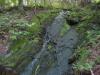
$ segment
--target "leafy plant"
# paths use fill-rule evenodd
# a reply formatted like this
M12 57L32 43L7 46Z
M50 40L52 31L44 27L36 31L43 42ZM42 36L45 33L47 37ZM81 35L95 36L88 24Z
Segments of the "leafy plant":
M64 35L70 28L71 27L67 24L65 23L67 22L65 22L60 32L60 36L64 36Z

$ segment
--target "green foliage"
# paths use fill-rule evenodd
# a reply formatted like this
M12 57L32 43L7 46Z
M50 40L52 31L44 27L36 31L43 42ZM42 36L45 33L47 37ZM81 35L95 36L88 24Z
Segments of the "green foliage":
M74 63L74 68L78 69L79 70L88 70L92 68L96 63L100 63L100 58L99 60L100 56L97 56L95 61L89 61L89 59L88 59L90 56L91 52L89 52L93 50L91 49L93 49L94 52L96 50L94 49L92 48L95 47L97 46L98 47L97 45L100 43L98 39L100 36L100 31L92 30L91 30L86 32L88 34L85 36L86 40L85 38L83 43L82 41L82 44L77 48L77 52L79 56L78 58L79 58L75 64ZM89 46L91 47L88 47ZM98 48L97 49L98 51Z
M42 39L40 34L41 34L44 22L50 19L52 19L50 18L54 16L57 14L53 13L51 15L51 10L49 13L49 11L47 12L42 12L37 14L33 16L32 15L32 20L28 21L26 21L28 20L24 18L27 16L21 14L18 12L13 12L15 13L10 12L10 13L8 12L4 14L0 14L0 33L3 32L1 33L5 32L3 33L9 33L10 37L9 42L10 40L9 44L10 42L9 46L10 45L9 49L10 53L4 57L1 57L0 55L0 64L6 65L9 66L16 68L20 71L23 70L24 67L31 61L32 61L32 57L30 56L34 56L36 52L37 53L39 51L41 44L42 41L40 40Z
M74 67L76 69L77 69L81 71L85 70L89 70L93 68L94 62L91 62L87 63L83 61L82 62L78 62Z
M0 4L3 5L5 4L5 0L0 0Z
M76 49L80 52L78 52L79 56L79 58L76 64L74 64L74 68L80 70L80 71L83 70L90 70L94 64L93 62L87 60L86 58L88 58L90 53L91 52L87 49L83 47L78 47L78 49Z
M17 37L18 37L21 36L19 37L26 36L30 33L27 31L27 29L29 26L28 21L27 21L23 19L18 19L14 20L9 17L3 16L1 16L0 19L1 23L0 21L0 28L2 32L6 32L7 34L7 32L11 35L10 38L14 40L15 39L17 39ZM12 18L13 18L13 17L12 16Z
M80 34L83 38L82 37L82 41L80 41L81 43L76 50L76 54L79 56L78 59L74 64L74 68L78 69L79 70L83 70L81 71L86 70L91 70L89 69L93 68L94 65L96 65L96 63L100 63L100 58L99 60L100 56L99 57L98 52L97 54L94 60L93 58L92 60L88 58L92 58L90 57L94 55L92 53L99 50L98 45L100 42L98 39L100 37L100 33L99 29L100 27L98 26L99 24L98 18L100 17L100 13L99 15L100 11L98 10L94 10L90 8L92 7L88 6L79 10L81 10L82 11L72 13L71 16L72 17L74 16L79 18L81 18L79 19L84 21L80 22L76 29L77 29ZM93 26L94 25L96 26Z
M100 63L100 57L99 55L96 59L96 64Z
M15 0L11 0L11 3L12 1L15 5L17 1Z
M93 3L100 3L100 0L92 0Z
M64 36L66 32L70 29L70 27L67 23L66 25L66 22L65 22L60 32L60 36Z
M78 58L79 58L75 64L74 63L74 67L78 69L79 70L88 70L92 68L92 67L97 63L95 62L100 63L100 58L99 60L100 56L97 56L95 61L89 61L89 59L88 59L90 56L91 52L89 51L92 51L92 48L94 52L95 51L94 47L97 47L97 50L99 50L98 47L98 45L100 42L98 39L100 36L100 31L92 30L88 30L90 31L87 31L85 36L86 40L85 38L83 43L82 41L82 43L77 49L78 52L77 52L79 56ZM91 47L88 47L89 46Z
M45 21L45 19L47 19L50 15L51 17L50 13L46 13L42 14L41 13L37 15L38 17L35 16L34 15L33 20L30 24L27 20L20 18L15 18L15 17L20 15L21 14L17 15L11 15L13 16L6 15L2 15L0 18L0 28L1 30L0 31L6 32L10 32L8 33L12 36L9 37L13 40L17 40L19 38L29 38L27 36L31 37L29 36L32 35L37 36L37 33L38 35L41 31L42 27L41 23Z

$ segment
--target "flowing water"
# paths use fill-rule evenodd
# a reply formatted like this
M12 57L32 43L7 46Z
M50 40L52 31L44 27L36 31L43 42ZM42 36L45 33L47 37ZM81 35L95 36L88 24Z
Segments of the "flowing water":
M25 69L20 75L62 75L67 72L69 73L68 71L71 70L71 65L68 64L68 60L71 55L73 54L75 45L77 44L78 40L78 34L75 30L74 28L70 28L63 37L60 37L59 34L61 29L64 24L65 18L64 20L65 12L61 11L63 12L60 12L58 16L54 19L53 23L47 28L45 38L44 36L44 41L41 51L35 55L35 58L33 60ZM50 56L50 53L47 51L48 43L52 41L55 42L56 42L55 48L54 49L55 53L54 55L56 58L57 59L53 61L56 61L56 64L51 67L47 70L42 69L42 72L40 72L36 73L39 67L36 68L36 65L40 63L40 59L43 59L44 57L45 62L49 62L45 59L47 58L42 56L45 55L46 52L47 56L49 56L50 60L51 61L54 57L53 58L51 54ZM33 72L35 68L35 73L33 73ZM40 67L41 65L41 64L39 65ZM42 63L43 65L43 62L41 62ZM68 74L70 75L72 74Z
M46 49L47 45L47 42L48 44L49 40L50 39L46 40L43 44L41 51L37 54L36 55L32 62L24 69L26 70L19 75L32 75L32 72L35 66L38 62L41 56L47 48Z
M70 28L68 32L67 31L66 35L63 35L65 36L61 38L57 41L56 50L57 62L56 66L52 67L48 72L47 75L64 75L62 74L66 73L66 75L72 75L71 70L71 65L68 64L68 60L71 55L73 54L76 43L77 45L78 39L78 35L74 28Z

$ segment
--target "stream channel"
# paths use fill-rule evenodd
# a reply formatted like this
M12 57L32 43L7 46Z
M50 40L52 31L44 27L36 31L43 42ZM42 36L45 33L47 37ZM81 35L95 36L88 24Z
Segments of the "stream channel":
M72 66L68 64L68 61L69 57L73 55L75 49L74 49L76 46L78 42L79 37L77 32L76 31L73 27L69 27L71 28L67 31L66 32L64 36L62 37L61 38L59 34L62 27L63 27L65 19L65 15L67 15L67 12L62 11L62 13L61 11L57 17L55 17L55 18L51 25L49 25L46 29L46 33L44 37L44 42L42 48L39 53L36 54L32 62L27 65L23 72L20 73L20 75L74 75L71 72L72 67L70 67ZM54 52L49 52L48 49L48 45L49 43L53 43L54 44L53 51Z

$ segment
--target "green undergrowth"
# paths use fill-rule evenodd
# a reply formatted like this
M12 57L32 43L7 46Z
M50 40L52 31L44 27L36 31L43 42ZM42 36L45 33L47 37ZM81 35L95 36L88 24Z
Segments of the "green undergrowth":
M70 26L65 22L67 21L65 21L63 26L60 31L60 36L63 37L70 28Z
M80 48L76 49L80 52L78 53L79 55L79 59L76 64L75 67L79 69L80 70L88 70L92 69L95 64L96 66L96 60L99 56L98 54L95 58L95 60L92 60L88 58L92 56L94 55L90 55L91 53L92 51L92 53L96 51L94 51L95 49L93 48L97 46L96 45L100 44L100 41L96 38L100 37L100 31L98 30L98 26L99 28L100 30L100 27L97 25L100 25L98 23L96 24L97 26L94 27L94 26L92 26L92 22L94 21L98 21L94 18L98 16L94 15L94 16L91 15L89 19L85 19L87 20L80 24L80 26L78 28L78 29L82 34L83 37L84 35L83 42L80 44L83 45L78 47ZM88 48L88 47L90 43L90 48ZM99 62L100 64L100 60L98 60ZM95 25L95 23L93 24L94 25ZM97 50L99 50L98 48ZM96 42L97 41L99 42Z
M85 39L83 41L78 47L76 51L79 57L78 58L78 59L74 65L74 69L75 68L79 70L89 70L93 68L93 66L94 66L99 63L100 63L100 58L99 54L100 50L99 45L100 47L100 40L99 42L100 36L100 31L98 30L89 30L86 32ZM96 53L94 56L95 51Z
M19 71L21 71L23 67L31 61L32 61L33 58L35 54L39 51L42 44L43 34L42 35L43 31L44 23L47 21L51 21L54 16L58 14L54 13L52 13L52 11L48 11L46 12L42 12L35 15L34 14L32 18L29 22L25 17L26 16L19 13L11 13L13 14L8 13L4 14L0 14L0 34L3 35L6 33L9 35L9 42L8 42L10 46L9 45L9 50L8 54L4 56L0 56L0 64L12 67L18 70Z
M89 5L89 6L82 8L77 8L73 9L70 16L68 17L77 19L78 18L80 20L78 25L76 27L77 32L79 33L81 38L80 43L77 48L75 52L77 60L76 61L73 65L74 69L81 71L88 70L92 69L96 64L100 63L100 57L98 53L100 52L100 46L99 48L100 44L100 20L99 22L100 14L100 10L94 8L96 7L94 5L93 7ZM96 51L97 53L94 55L94 54ZM77 12L78 10L78 14ZM92 58L93 57L95 58Z

